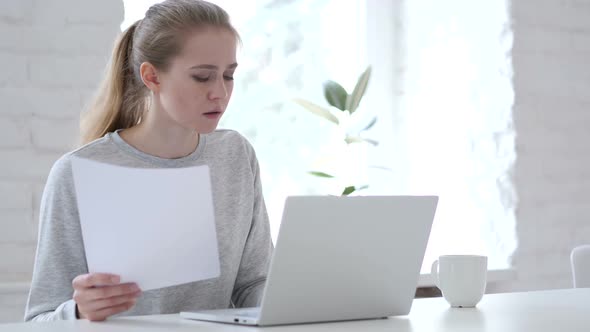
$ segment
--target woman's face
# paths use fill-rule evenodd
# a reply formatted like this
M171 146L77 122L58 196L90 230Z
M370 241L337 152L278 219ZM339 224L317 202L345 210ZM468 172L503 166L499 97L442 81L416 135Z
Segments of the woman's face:
M162 108L174 122L187 129L195 130L199 133L208 133L215 130L221 117L226 109L233 90L233 76L237 65L236 60L236 36L227 29L219 28L198 29L191 33L183 46L181 53L173 58L168 69L164 72L158 74L159 85L158 98Z

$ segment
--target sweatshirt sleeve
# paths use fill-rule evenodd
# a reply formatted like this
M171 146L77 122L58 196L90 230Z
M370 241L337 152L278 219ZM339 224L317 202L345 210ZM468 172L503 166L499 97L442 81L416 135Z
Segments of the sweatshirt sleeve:
M239 269L232 296L232 301L236 307L254 307L259 306L262 298L262 294L265 284L273 248L270 232L269 220L262 192L262 187L260 177L260 168L253 149L248 143L249 149L251 153L251 167L254 179L254 201L252 217L253 218L242 256Z
M57 161L53 166L49 174L44 190L40 206L39 235L31 285L24 317L25 321L40 321L76 319L76 306L72 298L73 292L72 281L75 277L88 272L83 244L70 162L66 155Z

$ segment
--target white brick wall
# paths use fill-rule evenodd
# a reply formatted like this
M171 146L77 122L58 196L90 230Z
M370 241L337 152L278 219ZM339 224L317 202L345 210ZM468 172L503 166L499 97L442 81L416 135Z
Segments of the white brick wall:
M78 117L67 119L55 119L40 117L34 117L31 122L32 141L34 146L38 147L45 150L53 150L57 151L70 150L75 147L75 143L79 137L77 136L79 125L79 119Z
M4 54L0 53L0 72L4 73L0 77L0 87L8 86L21 87L26 85L28 73L27 62L25 58L21 56L17 55L9 54Z
M36 245L39 201L46 177L54 161L74 146L77 136L79 114L91 93L98 84L123 18L123 0L2 0L0 4L0 92L0 300L0 322L22 320L26 293L26 284L30 281Z
M513 264L517 273L517 280L501 284L491 291L527 290L572 287L569 257L571 249L577 245L590 242L590 120L590 67L587 62L590 57L590 1L576 0L514 0L512 4L514 38L513 57L515 98L514 117L517 134L517 158L514 177L519 199L517 214L517 231L519 246L513 258Z
M30 145L31 137L30 127L26 118L21 116L17 116L13 117L6 117L0 118L0 148L10 149L11 148L15 148L19 149L28 147Z
M23 0L21 1L4 1L0 2L0 12L3 20L12 23L24 23L25 18L26 18L33 8L34 0Z

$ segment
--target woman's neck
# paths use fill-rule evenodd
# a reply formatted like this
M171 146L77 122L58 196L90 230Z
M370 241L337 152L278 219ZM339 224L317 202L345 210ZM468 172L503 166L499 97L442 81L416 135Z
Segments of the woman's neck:
M147 115L144 118L141 123L133 127L120 131L120 137L135 148L143 152L157 157L169 159L175 159L187 156L194 152L199 143L199 134L193 130L180 127L176 125L166 126Z

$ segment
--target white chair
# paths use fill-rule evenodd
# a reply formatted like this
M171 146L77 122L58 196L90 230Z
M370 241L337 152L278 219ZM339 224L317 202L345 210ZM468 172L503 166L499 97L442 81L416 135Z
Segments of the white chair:
M571 253L571 265L573 277L573 283L575 288L590 288L590 245L582 245L573 249Z

